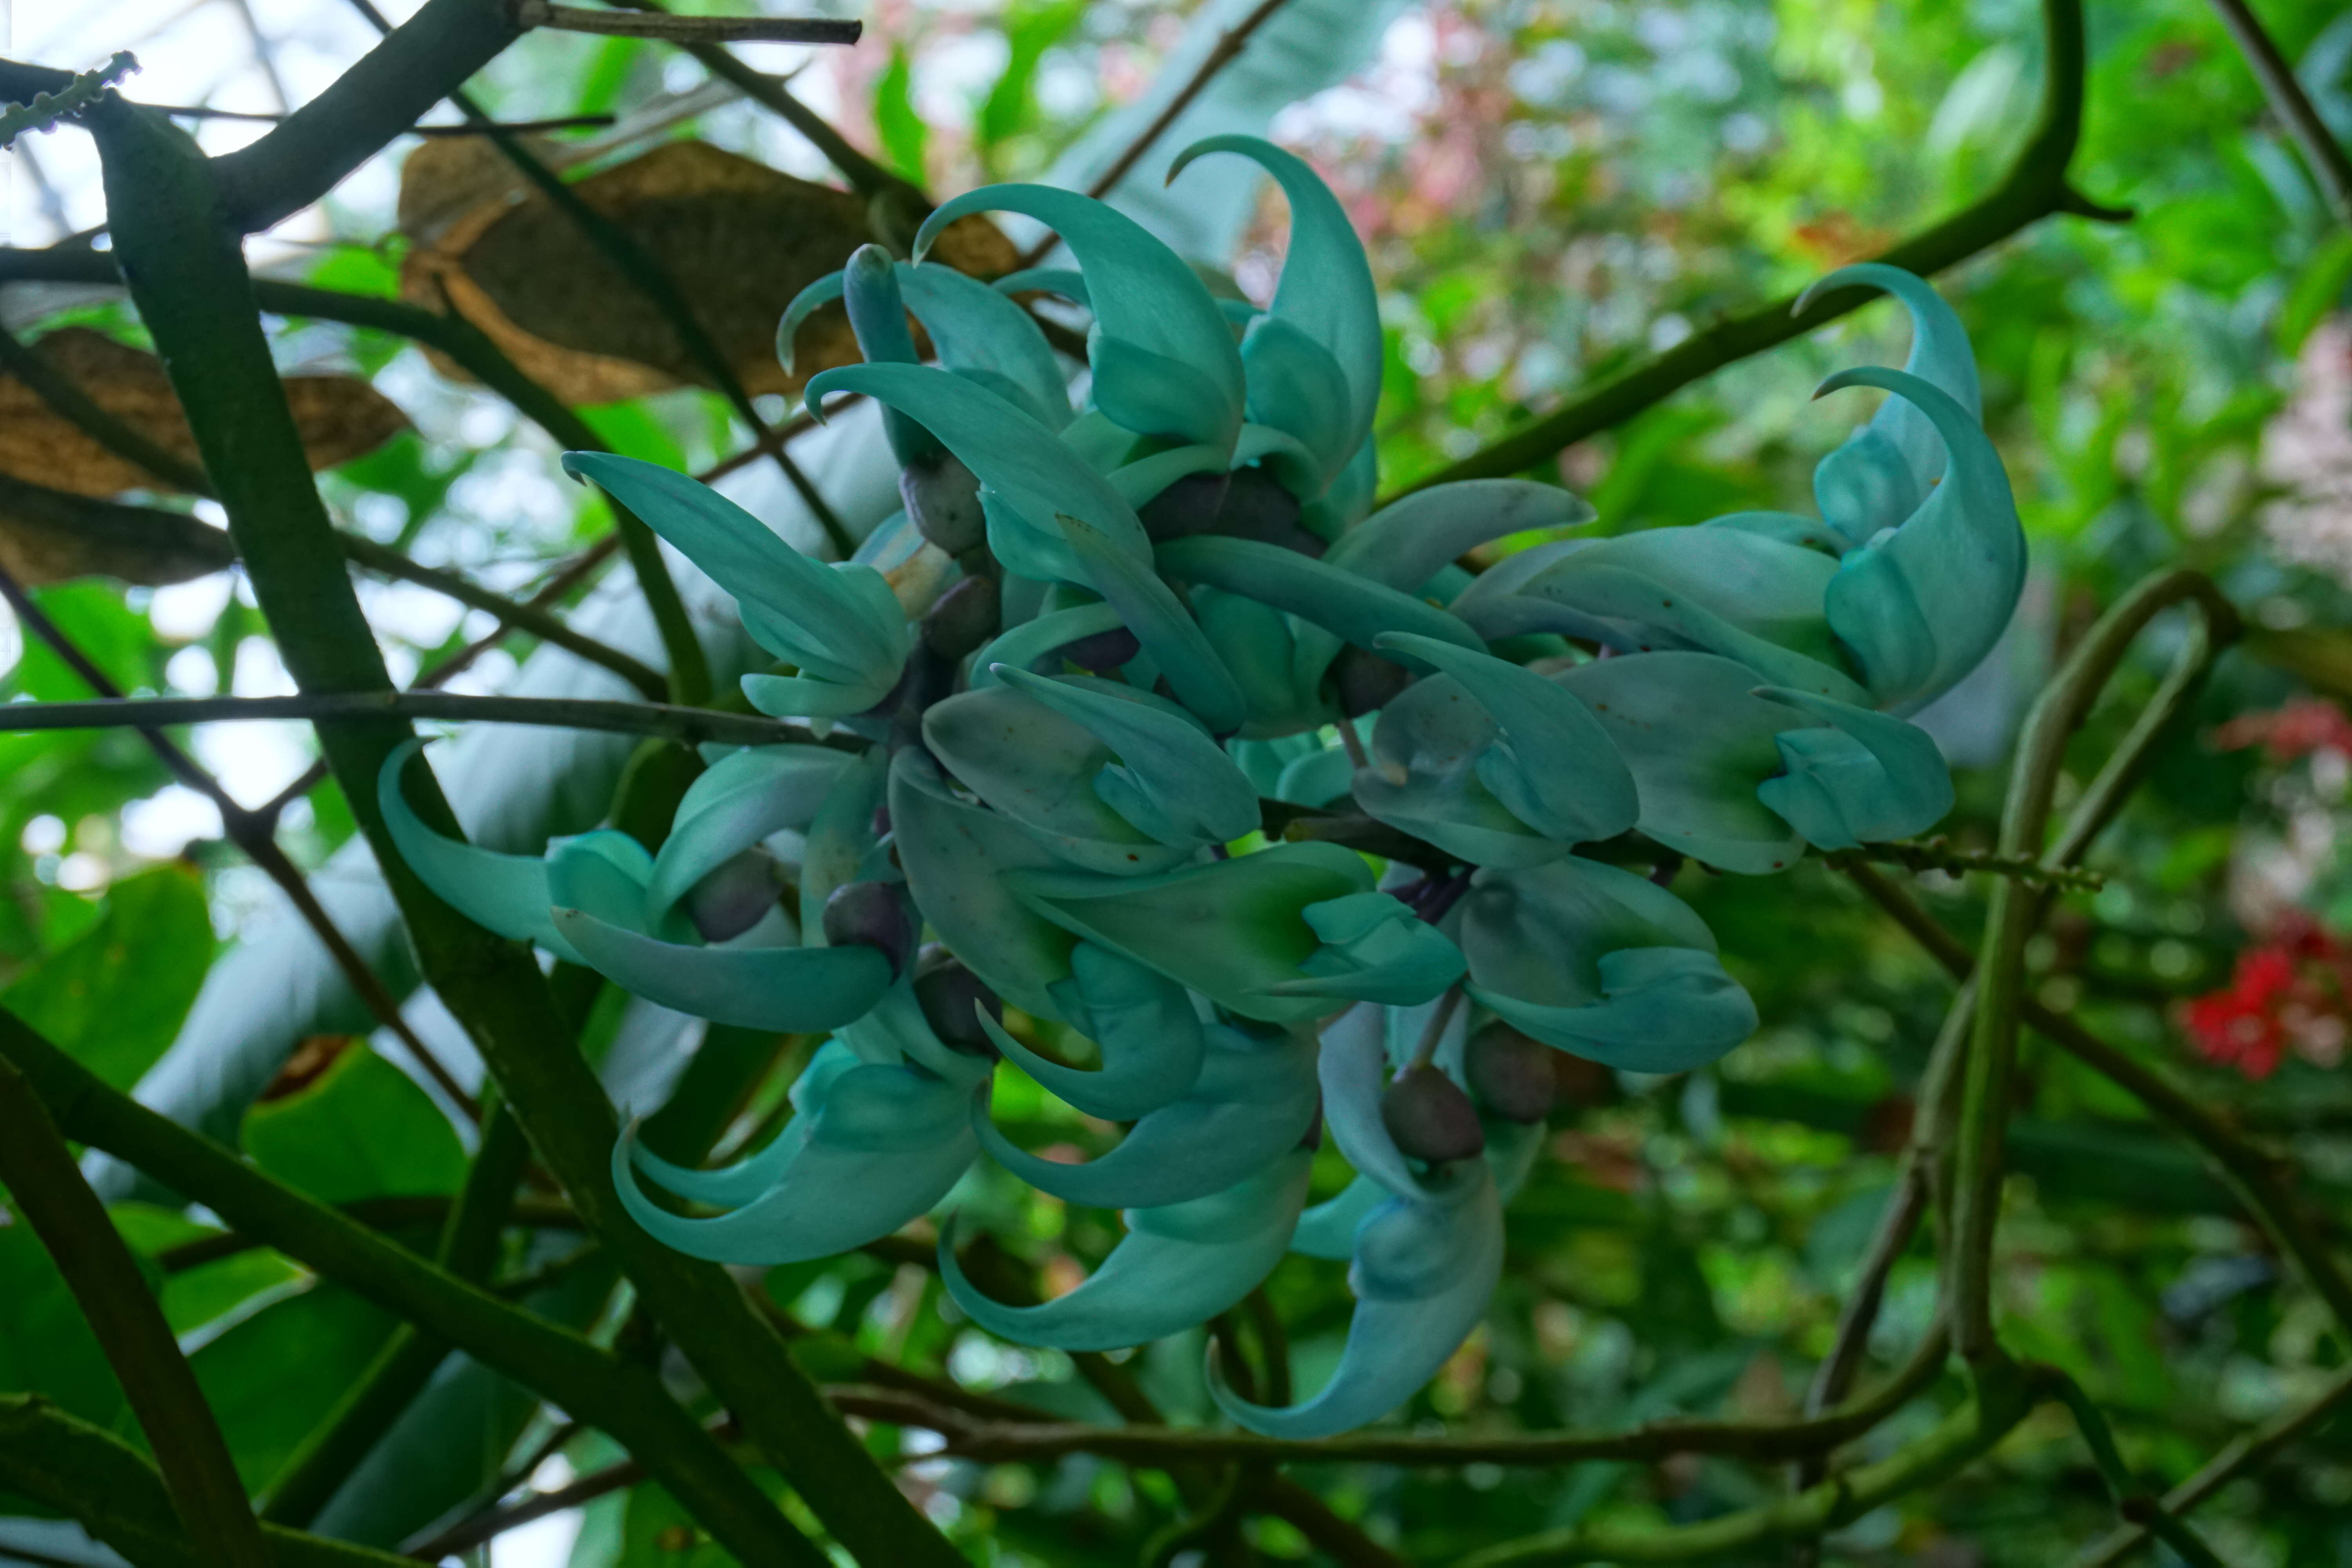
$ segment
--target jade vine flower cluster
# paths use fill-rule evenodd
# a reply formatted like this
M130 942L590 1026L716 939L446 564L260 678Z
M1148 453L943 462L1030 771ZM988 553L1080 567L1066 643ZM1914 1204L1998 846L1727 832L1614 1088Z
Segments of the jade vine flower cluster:
M813 721L829 742L710 752L656 854L615 830L557 841L541 859L494 854L436 837L402 803L397 757L380 781L383 806L415 871L472 918L664 1005L732 1026L829 1035L792 1094L797 1113L773 1142L725 1170L683 1170L623 1138L612 1168L637 1222L681 1251L746 1265L818 1258L881 1237L940 1205L982 1153L1048 1194L1126 1212L1127 1237L1085 1284L1042 1307L993 1301L958 1269L950 1219L939 1256L948 1289L973 1321L1013 1340L1076 1351L1129 1346L1181 1331L1234 1305L1289 1252L1349 1261L1357 1309L1337 1373L1302 1405L1260 1407L1211 1379L1223 1410L1255 1431L1313 1437L1379 1418L1427 1380L1480 1319L1502 1267L1504 1207L1538 1153L1556 1049L1636 1072L1677 1072L1719 1058L1758 1022L1701 919L1656 880L1579 851L1623 839L1740 874L1929 828L1952 803L1946 766L1912 714L1982 659L2011 615L2026 557L2006 477L1979 425L1976 366L1958 319L1918 278L1881 265L1845 268L1819 286L1878 288L1908 309L1916 339L1906 370L1850 369L1823 384L1894 395L1816 473L1821 520L1760 510L1628 535L1541 543L1474 576L1455 561L1487 540L1590 521L1588 506L1552 485L1493 479L1433 487L1371 512L1381 337L1372 278L1338 202L1301 161L1261 141L1228 136L1188 152L1253 158L1287 194L1293 237L1270 305L1216 299L1181 259L1111 207L1056 188L997 185L948 202L922 227L912 265L869 247L791 308L781 342L818 305L843 300L867 362L816 376L808 400L860 393L883 405L906 504L845 563L808 560L717 493L653 464L582 452L565 465L626 504L738 598L746 630L780 662L742 687L762 712ZM983 283L920 259L940 226L983 209L1022 212L1057 229L1077 264ZM991 1083L1022 1072L1080 1111L1129 1127L1100 1158L1062 1164L1021 1149L990 1118ZM1419 842L1421 869L1335 846L1259 837L1267 801L1364 815ZM1092 315L1083 405L1018 294L1058 293ZM1357 1174L1339 1195L1309 1206L1309 1164L1326 1135ZM1092 1043L1099 1066L1078 1068L1038 1048L1068 1031ZM647 1198L646 1182L712 1213L689 1217Z

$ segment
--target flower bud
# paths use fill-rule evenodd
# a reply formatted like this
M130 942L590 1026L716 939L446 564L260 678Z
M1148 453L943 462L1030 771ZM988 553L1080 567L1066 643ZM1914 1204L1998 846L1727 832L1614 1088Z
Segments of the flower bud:
M1488 1023L1471 1037L1465 1050L1465 1075L1479 1104L1496 1116L1522 1124L1543 1121L1554 1103L1558 1086L1553 1058L1559 1054L1500 1020Z
M900 472L899 493L908 516L924 537L950 556L960 555L985 541L985 519L980 497L980 482L971 470L953 456L942 453L931 461L908 466Z
M1331 665L1329 679L1341 712L1351 719L1383 709L1406 689L1412 679L1410 672L1394 661L1350 644L1343 648Z
M921 623L924 644L943 658L953 662L973 653L997 633L1001 620L1001 592L994 578L968 576L949 587L932 605Z
M904 971L916 945L917 929L901 886L874 881L856 881L842 885L826 900L822 917L823 931L827 945L866 944L879 949L890 962L894 978Z
M1155 544L1206 532L1214 528L1226 496L1229 476L1223 473L1197 473L1180 477L1138 510L1138 516Z
M765 849L755 847L742 851L702 877L687 894L684 903L688 919L707 942L722 942L751 930L777 902L781 888L775 860Z
M1054 651L1053 658L1068 661L1089 672L1117 668L1133 660L1141 652L1141 645L1132 631L1121 626L1077 639Z
M985 1009L991 1017L1001 1023L1003 1013L1003 1001L988 985L944 947L934 944L924 950L913 987L915 998L934 1035L950 1048L968 1055L994 1057L998 1049L976 1019L975 1005Z
M1233 472L1213 529L1217 533L1272 544L1320 559L1328 547L1325 542L1301 526L1302 502L1265 468L1254 465Z
M1381 1100L1382 1122L1398 1149L1407 1157L1436 1164L1468 1158L1483 1152L1486 1136L1469 1096L1439 1068L1426 1066L1405 1069L1389 1085Z

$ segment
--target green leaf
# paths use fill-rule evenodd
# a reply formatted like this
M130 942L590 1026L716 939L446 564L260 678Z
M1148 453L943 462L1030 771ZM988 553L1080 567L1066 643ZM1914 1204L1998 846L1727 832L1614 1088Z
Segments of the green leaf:
M894 45L889 66L878 79L875 88L874 118L887 160L905 177L919 184L925 183L925 158L929 131L912 101L910 61L903 45Z
M282 1290L305 1276L300 1268L272 1249L255 1247L163 1277L159 1292L168 1323L175 1333L185 1336L220 1320L266 1291ZM131 1202L112 1205L109 1213L131 1250L152 1265L166 1248L223 1234L218 1227L199 1223L176 1211L143 1203Z
M2294 281L2278 313L2273 333L2280 353L2290 357L2298 354L2312 330L2337 307L2352 281L2352 231L2338 232L2315 253Z
M454 1130L423 1089L365 1047L353 1046L314 1082L286 1098L256 1105L244 1119L241 1142L258 1167L324 1202L340 1205L372 1196L449 1194L460 1186L467 1162Z
M351 1291L324 1283L255 1311L195 1351L189 1362L227 1440L240 1477L248 1488L257 1489L272 1477L360 1376L394 1326L393 1316Z
M11 1215L12 1223L0 1229L0 1390L36 1392L50 1397L62 1409L137 1443L141 1440L120 1384L74 1299L44 1247L27 1225Z
M196 994L214 954L215 939L200 876L186 867L173 864L127 879L110 888L95 927L22 975L0 995L0 1004L69 1053L114 1088L130 1089L169 1046Z
M1038 116L1034 89L1037 68L1044 54L1068 35L1085 15L1085 0L1063 0L1057 4L1021 5L1005 17L1004 27L1010 53L1006 68L991 89L976 118L975 136L984 161L1004 142L1030 128Z

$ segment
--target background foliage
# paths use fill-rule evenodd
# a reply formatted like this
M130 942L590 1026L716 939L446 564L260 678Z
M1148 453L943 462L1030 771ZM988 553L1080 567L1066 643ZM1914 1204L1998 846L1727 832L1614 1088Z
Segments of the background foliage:
M1934 720L1961 773L1955 842L1989 846L2016 721L2054 660L2126 584L2165 563L2206 570L2256 626L2093 860L2105 885L2067 895L2028 955L2032 984L2247 1131L2285 1147L2332 1235L2352 1210L2351 868L2340 853L2352 726L2332 703L2352 693L2352 243L2202 0L2093 5L2088 117L2074 184L2130 222L2051 218L1940 280L1976 335L1987 406L2034 545L2034 582L2005 650ZM2025 0L1458 0L1409 6L1372 32L1368 66L1278 114L1273 131L1334 182L1370 245L1390 342L1380 429L1388 486L1437 471L1570 392L1958 207L1997 179L2030 120L2042 72L2039 11ZM1836 873L1812 863L1780 879L1682 878L1767 1026L1717 1068L1663 1080L1575 1074L1538 1174L1514 1206L1507 1279L1490 1320L1403 1418L1475 1434L1622 1426L1668 1414L1793 1415L1885 1204L1948 981ZM2110 1415L2129 1463L2158 1489L2336 1380L2352 1346L2209 1167L2112 1083L2030 1038L2022 1062L1997 1297L2011 1348L2071 1372ZM0 1003L125 1089L234 998L196 998L217 955L301 946L267 879L223 840L218 815L127 731L0 736ZM455 275L504 312L510 348L623 451L692 468L720 462L749 438L720 395L677 384L635 301L581 279L573 244L479 201L480 142L408 140L253 251L269 274L389 297ZM784 300L864 235L862 205L679 147L689 139L821 183L824 158L660 45L536 34L475 84L503 119L661 110L667 122L579 163L713 311L772 422L786 409L764 336ZM1041 173L1145 85L1183 37L1187 6L1139 0L891 0L856 48L812 58L794 89L884 166L937 194ZM409 343L364 329L274 321L280 368L336 378L318 416L328 495L341 524L415 558L526 595L612 526L590 493L558 482L545 437ZM118 1181L117 1223L147 1264L249 1486L266 1485L392 1331L383 1312L268 1250L224 1251L206 1216ZM268 1173L426 1248L473 1138L401 1045L355 1012L279 1062L228 1062L205 1115ZM1613 531L1808 502L1806 475L1854 415L1805 396L1832 365L1900 355L1902 329L1885 308L1720 374L1557 458ZM1118 1419L1102 1389L1131 1384L1176 1423L1207 1418L1198 1339L1154 1345L1111 1371L996 1342L961 1322L910 1246L775 1270L761 1284L820 1379L871 1382L877 1361L1091 1422ZM1690 1523L1784 1489L1775 1468L1685 1457L1660 1465L1297 1466L1296 1479L1416 1563L1576 1521ZM454 1363L320 1523L389 1546L616 1461L612 1445ZM1166 1533L1192 1507L1166 1471L1076 1456L1034 1464L931 1458L929 1435L877 1423L868 1436L976 1562L1086 1564L1202 1550ZM2113 1525L2114 1508L2071 1423L2051 1409L1957 1480L1871 1513L1822 1543L1824 1562L2022 1564L2061 1562ZM0 516L0 552L57 623L126 691L263 694L292 689L235 572L150 587L29 566L22 530ZM22 52L76 68L130 45L152 63L141 97L269 110L270 82L330 76L368 40L336 0L244 8L186 11L139 44L134 6L86 6ZM683 1077L688 1040L607 994L583 1034L614 1092L688 1146L762 1139L810 1043L714 1031ZM2321 1424L2228 1486L2196 1517L2230 1563L2352 1563L2352 1430ZM139 1441L119 1388L27 1229L0 1226L0 1381ZM253 807L296 783L279 837L331 898L353 818L291 725L204 731L195 750ZM635 1567L721 1561L666 1493L626 1484L499 1546L498 1560ZM411 584L367 583L370 616L404 681L489 637L448 690L508 689L533 639ZM1051 1292L1101 1258L1117 1226L981 1172L961 1201L1002 1240L1005 1276ZM500 1276L542 1310L611 1338L631 1321L606 1264L553 1226L511 1235ZM18 242L47 243L101 220L88 145L64 131L20 152ZM2321 0L2268 0L2263 16L2341 137L2352 137L2352 21ZM1294 1259L1271 1282L1304 1387L1332 1363L1349 1303L1339 1268ZM107 291L16 285L0 307L21 337L79 330L143 347L131 310ZM1924 1328L1935 1285L1924 1240L1893 1268L1869 1381L1895 1365ZM0 440L0 472L89 494L140 490L52 439ZM1003 1079L997 1113L1022 1142L1097 1148L1109 1131ZM2094 762L2159 678L2177 630L2158 628L2080 750ZM81 679L21 633L5 648L8 698L84 698ZM1271 287L1282 209L1269 200L1229 258L1242 291ZM0 1521L0 1556L85 1558L67 1526ZM1874 1454L1922 1432L1958 1398L1958 1379L1931 1387L1863 1446ZM1984 889L1927 873L1920 895L1963 938L1981 920ZM131 366L101 399L167 446L176 437ZM1260 1519L1245 1549L1272 1563L1315 1556L1293 1524ZM516 837L595 820L619 752L573 801ZM753 504L781 505L782 480L757 462L732 481Z

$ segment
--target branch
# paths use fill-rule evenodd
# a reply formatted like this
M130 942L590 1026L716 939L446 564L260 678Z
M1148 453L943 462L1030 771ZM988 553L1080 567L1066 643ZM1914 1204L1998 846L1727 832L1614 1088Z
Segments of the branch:
M11 1204L47 1250L121 1384L160 1467L174 1510L200 1554L225 1568L268 1568L270 1560L222 1433L160 1307L103 1205L84 1179L56 1124L20 1071L0 1059L0 1175Z
M460 1556L516 1528L635 1485L648 1474L644 1466L632 1459L604 1467L560 1488L529 1497L507 1507L495 1507L462 1520L408 1550L407 1556L414 1560L436 1563L450 1556Z
M2271 1458L2292 1440L2324 1419L2352 1394L2352 1366L2340 1370L2316 1395L2235 1439L2184 1482L2165 1493L2159 1506L2174 1516L2185 1514L2239 1476ZM2144 1525L2129 1523L2096 1544L2083 1559L2078 1568L2112 1568L2151 1537Z
M218 1568L222 1559L204 1553L179 1521L165 1485L153 1465L121 1437L61 1411L39 1394L0 1394L0 1486L75 1521L92 1536L142 1568ZM260 1531L273 1568L407 1568L406 1561L360 1544L263 1525ZM0 1546L0 1560L16 1558L58 1568L79 1568L13 1546Z
M11 1015L0 1010L0 1058L27 1078L68 1137L113 1155L221 1216L224 1222L436 1334L623 1444L728 1549L746 1562L824 1568L824 1563L707 1433L669 1398L654 1369L621 1361L585 1340L454 1277L334 1210L270 1178L232 1152L114 1090Z
M240 234L265 230L315 201L393 140L407 132L432 108L521 35L509 0L429 0L410 20L396 28L317 98L292 113L279 127L248 146L216 159L220 205L229 224Z
M1996 1353L1990 1303L1992 1250L2002 1184L2002 1153L2011 1091L2025 944L2042 907L2040 896L2006 879L1994 886L1978 963L1975 1030L1967 1058L1954 1196L1949 1297L1956 1349L1973 1363ZM2177 661L2171 689L2184 689L2237 634L2237 613L2201 574L2181 571L2157 574L2142 582L2107 612L2076 648L2030 713L2015 760L1997 849L2004 856L2031 856L2042 847L2067 745L2144 627L2162 611L2184 603L2196 610L2195 626ZM2094 797L2118 805L2130 780L2105 770ZM2145 715L2133 738L2155 734ZM2127 741L2125 755L2145 754Z
M37 91L27 103L12 103L0 113L0 151L10 147L18 137L27 133L51 132L63 122L74 120L94 105L117 79L140 68L134 57L127 51L117 51L104 68L75 75L66 84L53 91Z
M388 691L310 693L265 698L166 698L0 704L0 732L132 726L156 728L200 722L302 720L335 724L362 719L436 720L521 724L651 736L684 742L751 746L790 743L826 745L837 750L861 751L862 743L837 733L821 740L803 728L760 716L627 701Z
M335 1207L335 1212L368 1230L391 1230L411 1226L445 1223L453 1201L439 1194L366 1198ZM153 1256L154 1264L166 1275L183 1272L269 1245L267 1241L232 1229L199 1237L164 1247ZM578 1216L558 1200L519 1197L500 1224L524 1228L578 1229Z
M468 1032L537 1150L593 1234L635 1286L641 1302L850 1552L879 1561L946 1568L961 1561L835 1415L723 1268L664 1247L626 1216L614 1188L609 1159L619 1131L612 1106L589 1063L546 1026L551 1005L544 979L521 944L497 941L434 896L404 864L374 798L373 779L411 734L405 722L383 718L320 725L319 736L404 918L425 980ZM159 117L127 110L96 118L116 247L142 318L159 344L209 468L222 487L255 591L296 682L308 690L388 698L388 682L311 482L257 320L236 237L221 226L208 166L186 138ZM761 1496L771 1543L748 1560L813 1563L823 1559ZM436 832L460 831L438 788L411 789L412 802Z
M1976 873L2011 879L2032 887L2044 887L2075 890L2095 890L2105 886L2104 875L2072 866L2051 866L2037 855L2005 856L1989 851L1954 849L1941 836L1924 841L1887 841L1866 845L1860 849L1825 853L1822 858L1826 864L1842 868L1853 862L1867 861L1898 865L1914 871L1939 871L1955 877Z
M519 0L516 16L523 26L685 43L773 42L814 45L855 45L862 36L862 22L814 18L788 18L756 16L634 16L550 4L545 0Z
M2123 1458L2103 1413L2072 1376L2054 1367L2043 1366L2035 1369L2072 1414L2119 1512L2127 1522L2138 1524L2172 1549L2191 1568L2228 1568L2194 1531L2141 1489Z
M1285 5L1286 0L1262 0L1245 17L1222 34L1196 71L1161 111L1086 190L1088 196L1100 199L1115 188L1223 68L1241 54L1252 36ZM1024 258L1024 266L1034 262Z
M2248 63L2272 110L2297 144L2313 176L2340 217L2352 223L2352 160L2311 101L2291 66L2243 0L2212 0L2213 6Z
M1878 297L1869 289L1847 289L1822 296L1801 313L1795 311L1795 295L1724 320L1441 471L1413 481L1403 493L1465 479L1508 477L1538 466L1571 444L1625 421L1715 371L1819 328ZM2036 125L2004 180L1976 203L1876 258L1926 277L1953 267L2050 215L2063 212L2110 220L2127 216L2087 203L2066 181L2079 135L2084 90L2084 48L2081 0L2044 0L2045 89Z
M484 136L492 130L517 134L605 128L615 124L617 116L608 113L592 113L521 121L500 121L491 127L460 124L421 123L410 126L404 134L430 138ZM241 111L202 106L159 105L142 103L138 106L152 109L170 117L281 124L291 116L287 112Z

